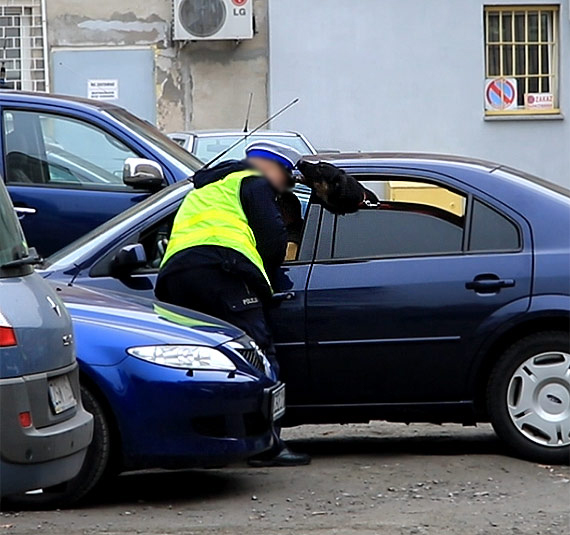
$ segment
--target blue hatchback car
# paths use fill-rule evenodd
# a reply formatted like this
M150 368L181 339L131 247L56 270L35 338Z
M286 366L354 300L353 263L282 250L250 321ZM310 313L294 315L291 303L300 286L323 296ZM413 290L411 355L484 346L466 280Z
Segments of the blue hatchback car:
M284 265L280 287L284 300L273 316L279 363L288 389L287 423L358 422L379 419L408 422L418 421L475 423L489 421L517 455L545 463L567 463L570 457L570 193L533 177L490 163L435 155L355 154L326 157L352 174L377 194L380 203L347 216L335 216L316 205L309 206L297 259ZM153 283L166 245L175 211L192 186L188 181L166 189L114 219L46 261L44 275L50 279L119 291L131 295L152 295Z
M263 354L243 332L232 326L209 317L135 296L104 294L81 288L54 284L54 288L62 299L72 318L80 371L81 395L85 408L93 414L95 423L94 437L78 475L69 482L29 495L17 496L12 502L37 507L63 507L74 503L111 476L122 471L150 468L218 467L249 458L270 448L273 440L273 422L284 413L284 385L278 383L273 369Z

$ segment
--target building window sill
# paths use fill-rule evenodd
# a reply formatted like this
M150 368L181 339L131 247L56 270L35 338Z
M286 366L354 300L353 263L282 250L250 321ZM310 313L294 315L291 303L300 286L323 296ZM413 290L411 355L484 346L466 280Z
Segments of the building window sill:
M484 116L484 120L489 122L500 121L539 121L562 120L566 117L561 113L551 113L549 114L516 114L508 115L510 114L486 115Z

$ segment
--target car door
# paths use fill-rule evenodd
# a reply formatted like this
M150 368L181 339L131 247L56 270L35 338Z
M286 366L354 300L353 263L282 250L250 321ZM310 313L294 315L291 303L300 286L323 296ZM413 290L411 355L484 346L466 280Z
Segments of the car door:
M309 376L306 352L305 292L314 252L318 227L321 215L321 207L313 206L305 221L301 242L296 260L284 263L274 289L278 296L275 306L270 312L278 359L281 367L281 379L288 384L288 404L303 404L309 397ZM111 248L101 255L94 254L92 259L93 263L84 267L74 278L75 284L150 298L154 298L154 287L159 267L166 248L176 210L178 206L178 201L141 220L134 222L132 228ZM121 273L114 268L115 259L122 248L140 244L145 249L146 263L132 271Z
M349 215L335 217L327 213L322 225L316 260L311 273L307 291L307 335L314 401L320 404L383 404L458 401L466 399L466 385L472 359L483 338L498 325L525 311L529 305L532 259L530 232L524 220L482 193L456 187L452 180L428 173L394 172L390 174L361 176L380 199L379 205Z
M2 113L2 127L5 180L29 244L35 247L41 255L46 256L56 251L147 196L147 192L137 191L125 185L122 180L122 171L125 160L130 157L140 157L137 153L107 131L85 120L45 110L33 109L3 108Z

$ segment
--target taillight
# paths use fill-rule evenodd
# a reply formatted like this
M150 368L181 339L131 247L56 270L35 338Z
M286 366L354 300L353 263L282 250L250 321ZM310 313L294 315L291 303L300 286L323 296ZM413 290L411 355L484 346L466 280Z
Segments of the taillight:
M22 428L28 428L32 426L32 422L31 413L28 411L19 414L19 418L20 422Z
M0 311L0 347L5 347L16 346L17 342L14 330L4 315Z
M11 327L6 327L0 326L0 347L8 347L17 345L14 329Z

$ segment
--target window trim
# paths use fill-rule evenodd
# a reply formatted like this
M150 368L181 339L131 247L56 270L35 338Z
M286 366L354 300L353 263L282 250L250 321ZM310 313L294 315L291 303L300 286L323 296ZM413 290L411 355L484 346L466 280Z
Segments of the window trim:
M536 76L528 74L528 57L525 53L525 74L517 76L526 79L534 77L551 79L551 92L554 96L555 106L551 109L532 109L490 110L484 109L484 118L523 116L521 117L550 116L561 116L560 85L560 76L561 72L560 55L560 4L516 4L498 5L484 4L483 9L483 25L484 81L490 78L502 79L512 77L516 78L517 74L509 75L503 73L502 50L504 43L499 36L499 42L489 42L489 13L501 13L509 12L514 14L517 10L525 12L525 41L516 42L512 34L512 41L506 42L515 47L517 43L526 47L533 45L538 46L552 46L552 68L546 76L539 72ZM528 13L536 10L539 14L544 11L552 14L552 42L542 42L539 28L539 40L535 42L528 41ZM500 75L495 77L488 76L489 66L489 46L500 46ZM514 16L512 23L514 32ZM513 55L513 71L515 59ZM539 53L539 64L541 59Z
M298 258L294 260L284 261L282 265L284 267L299 265L310 265L314 262L319 240L324 211L320 205L311 204L307 208L306 214L301 235L301 240L298 251ZM304 258L299 258L301 255Z

